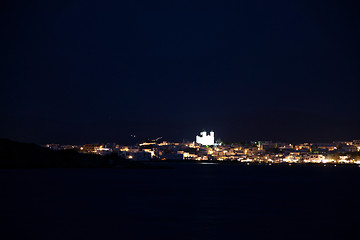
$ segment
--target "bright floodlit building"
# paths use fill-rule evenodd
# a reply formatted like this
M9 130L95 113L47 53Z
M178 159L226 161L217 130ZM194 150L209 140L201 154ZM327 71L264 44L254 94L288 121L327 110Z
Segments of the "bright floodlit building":
M200 136L196 136L196 143L203 145L214 145L215 141L214 138L215 140L214 132L212 131L210 132L210 136L209 134L208 136L206 131L204 131L200 133Z

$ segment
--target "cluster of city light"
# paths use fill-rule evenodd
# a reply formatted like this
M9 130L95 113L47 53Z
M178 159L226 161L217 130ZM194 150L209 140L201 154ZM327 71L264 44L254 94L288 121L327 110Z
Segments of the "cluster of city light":
M216 161L232 161L246 163L246 164L255 163L277 164L279 163L296 164L303 163L326 164L360 164L360 140L354 140L350 142L316 143L288 144L290 143L274 143L270 141L259 142L253 142L246 144L237 144L223 145L218 141L214 144L214 132L210 132L209 136L205 131L196 137L197 142L175 142L159 141L160 138L135 145L122 146L117 144L86 144L78 146L74 145L46 144L45 146L55 150L68 149L74 149L80 152L103 155L112 154L116 154L121 157L133 160L193 160L213 162Z

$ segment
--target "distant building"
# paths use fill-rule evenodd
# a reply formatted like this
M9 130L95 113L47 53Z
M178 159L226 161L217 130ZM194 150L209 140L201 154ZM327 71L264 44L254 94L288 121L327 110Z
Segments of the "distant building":
M184 159L184 155L181 153L166 153L162 155L159 157L163 160L182 160Z
M316 151L321 152L331 151L335 150L337 145L334 143L312 143L311 146L312 151Z
M132 155L134 160L142 161L146 161L151 160L151 153L143 151L140 151L136 152L136 153Z
M325 156L320 154L306 154L308 155L304 155L303 158L304 163L320 163L325 160Z
M196 143L203 145L214 145L215 143L215 139L214 132L212 131L210 132L210 136L209 134L208 136L206 131L204 131L200 133L200 136L196 136Z
M259 141L258 144L259 149L262 150L272 149L277 147L276 143L274 143L270 141Z
M358 151L358 147L357 147L354 145L346 145L341 147L337 150L340 152L347 153L351 152L355 152Z
M87 144L83 145L80 149L82 151L88 153L94 153L98 150L99 150L102 145L100 144Z

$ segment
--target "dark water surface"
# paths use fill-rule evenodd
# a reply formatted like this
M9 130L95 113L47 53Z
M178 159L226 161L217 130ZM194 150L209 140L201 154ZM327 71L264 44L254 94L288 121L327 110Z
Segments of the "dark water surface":
M174 167L171 169L44 169L0 170L0 207L1 239L232 239L360 239L360 197L358 193L360 189L360 167L275 166L217 165L163 163Z

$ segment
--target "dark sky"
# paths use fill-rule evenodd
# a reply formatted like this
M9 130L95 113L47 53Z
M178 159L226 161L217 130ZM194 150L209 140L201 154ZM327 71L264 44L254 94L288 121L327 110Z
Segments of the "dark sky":
M49 142L66 143L79 143L105 141L127 142L131 133L141 137L163 137L169 140L193 140L200 130L214 130L217 137L227 141L258 140L297 141L319 141L350 140L360 137L360 8L357 1L308 0L278 1L259 0L239 1L193 1L46 1L8 1L0 6L1 51L0 80L1 119L0 136L20 141L43 143Z

